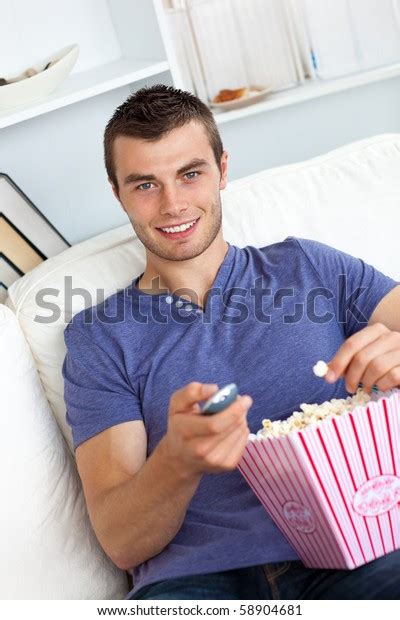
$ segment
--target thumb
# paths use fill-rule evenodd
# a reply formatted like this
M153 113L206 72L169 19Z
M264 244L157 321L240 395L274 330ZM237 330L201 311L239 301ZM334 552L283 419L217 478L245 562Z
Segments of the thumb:
M324 378L328 383L332 383L336 381L338 378L340 373L339 372L337 368L337 366L334 360L329 361L331 362L327 362L328 370Z
M215 393L218 391L218 384L208 384L197 382L192 382L173 393L170 402L170 412L173 413L183 412L200 413L201 409L197 401L208 399Z

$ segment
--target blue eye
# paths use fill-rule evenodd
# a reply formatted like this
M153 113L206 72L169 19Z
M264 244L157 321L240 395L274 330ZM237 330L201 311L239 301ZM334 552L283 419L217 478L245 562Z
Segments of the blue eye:
M136 189L140 190L142 188L146 185L151 185L151 183L149 182L145 182L147 183L144 183L138 186L137 187ZM144 191L146 191L145 189Z
M196 174L196 175L200 174L200 173L196 171L192 171L185 174L187 175L184 176L192 174Z
M143 191L148 191L143 187L151 185L151 182L146 182L136 187L136 190ZM185 172L185 176L190 175L200 175L201 173L197 171L191 171L186 173ZM196 178L197 177L191 177L189 180Z

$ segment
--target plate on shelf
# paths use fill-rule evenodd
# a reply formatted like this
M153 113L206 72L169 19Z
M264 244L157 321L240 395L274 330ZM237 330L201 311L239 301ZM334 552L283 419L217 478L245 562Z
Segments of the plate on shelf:
M222 102L216 102L210 101L209 106L213 108L218 109L225 111L231 110L239 108L261 101L267 95L273 92L273 87L265 87L251 86L243 96L237 98Z

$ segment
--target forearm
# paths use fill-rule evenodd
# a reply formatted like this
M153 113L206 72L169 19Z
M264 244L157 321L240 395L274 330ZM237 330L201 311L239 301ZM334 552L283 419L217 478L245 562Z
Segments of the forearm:
M201 480L201 474L191 475L170 461L166 453L164 440L161 440L153 453L134 477L107 492L100 500L90 516L100 543L106 552L120 568L126 569L136 566L161 552L180 529L188 506Z

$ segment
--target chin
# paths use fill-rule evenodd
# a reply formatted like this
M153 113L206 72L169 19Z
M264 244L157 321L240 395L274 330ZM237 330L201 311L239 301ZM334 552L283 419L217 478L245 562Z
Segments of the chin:
M165 249L158 246L155 252L152 252L159 257L168 260L180 261L185 260L189 260L198 256L202 254L208 246L200 245L197 243L195 244L190 243L172 248Z

